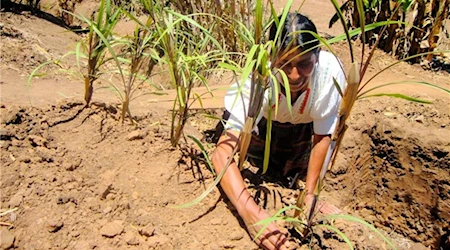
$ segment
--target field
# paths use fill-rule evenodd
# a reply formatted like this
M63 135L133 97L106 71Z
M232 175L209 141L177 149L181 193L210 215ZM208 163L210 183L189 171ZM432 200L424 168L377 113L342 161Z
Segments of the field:
M83 97L84 87L82 82L63 75L53 74L36 79L27 87L27 77L35 67L49 59L48 55L57 58L71 49L81 36L27 11L10 12L2 11L0 31L1 39L1 159L0 210L16 209L1 216L1 248L24 249L259 249L247 233L235 210L216 187L201 203L190 208L178 209L172 207L194 200L213 182L213 175L206 166L203 156L189 140L175 149L170 142L170 97L149 95L143 96L130 103L137 125L120 124L120 102L104 83L98 85L91 107L84 109ZM335 166L329 173L322 198L339 207L344 213L359 217L374 225L400 249L450 249L450 95L439 90L416 85L398 85L390 88L388 92L399 92L428 100L433 104L423 104L385 97L376 97L357 101L350 117L349 126ZM276 182L260 177L250 167L243 172L251 191L271 213L295 201L299 191L282 187ZM379 76L373 84L404 80L426 81L450 89L450 73L425 71L418 65L400 63ZM387 245L373 232L359 224L337 220L334 225L345 233L357 249L388 249ZM217 122L206 117L200 109L194 109L184 132L202 139L210 152L215 145L206 143ZM323 0L304 4L302 11L311 17L321 31L331 35L341 32L338 28L328 30L328 18L334 10ZM346 249L347 245L335 234L319 229L312 249ZM378 51L369 70L369 75L394 62L394 58ZM220 89L215 99L205 100L208 114L220 116L223 112ZM84 1L76 8L86 16L96 8L96 1ZM344 43L335 47L344 65L350 64ZM124 20L117 27L117 32L128 33L134 26ZM232 84L227 76L217 76L217 88ZM292 248L308 249L307 245L300 246L292 239ZM159 76L153 80L165 83L169 79Z

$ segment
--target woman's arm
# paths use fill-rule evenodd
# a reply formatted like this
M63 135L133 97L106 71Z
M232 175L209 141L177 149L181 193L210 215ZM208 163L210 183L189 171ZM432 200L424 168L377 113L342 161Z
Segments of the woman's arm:
M263 209L258 206L247 190L244 183L243 178L237 165L234 160L233 160L220 181L221 186L226 195L238 212L247 227L249 234L253 237L258 233L262 226L254 226L254 224L261 220L269 217L268 213ZM233 150L238 146L239 131L226 131L226 133L220 137L217 147L212 156L213 165L216 173L220 173L226 166L228 160L232 155ZM269 250L282 249L287 249L286 244L286 238L284 234L282 234L276 225L271 223L259 238L255 240L257 244Z
M251 199L250 195L246 190L244 182L240 172L234 160L233 159L230 165L223 176L220 182L223 190L229 199L238 211L243 209L247 200ZM234 149L238 146L238 142L239 132L235 131L226 131L225 135L222 135L219 139L217 146L212 156L212 162L216 173L220 173L224 168L228 160L231 156Z
M306 180L306 184L307 194L305 198L305 202L308 208L310 207L314 194L315 189L320 173L323 164L325 160L331 141L331 135L319 135L315 134L313 137L313 147L311 152L307 174ZM321 206L320 211L325 214L331 214L338 213L341 211L333 206L325 203Z
M329 146L331 142L331 135L319 135L315 134L313 137L313 148L312 148L307 172L306 183L307 195L313 195L319 175L327 153Z

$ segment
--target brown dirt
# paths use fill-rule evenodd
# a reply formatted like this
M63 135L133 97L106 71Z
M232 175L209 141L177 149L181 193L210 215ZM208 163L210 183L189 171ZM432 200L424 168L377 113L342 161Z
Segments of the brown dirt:
M79 37L51 23L27 13L16 14L1 12L1 141L1 201L0 210L18 209L1 217L1 221L13 226L1 226L2 249L10 242L17 249L258 249L245 231L234 209L217 188L198 205L185 209L176 209L172 207L191 201L203 192L213 181L213 176L206 166L204 159L189 140L176 150L169 143L170 113L164 105L157 105L153 96L140 98L131 104L139 126L119 124L118 101L109 91L95 91L95 103L89 108L83 109L82 100L83 87L81 82L57 74L36 80L27 90L26 79L31 70L45 60L63 55ZM438 249L438 245L448 238L450 215L450 95L437 91L429 91L425 88L400 86L388 91L401 92L434 101L430 106L382 97L362 100L357 103L351 117L349 127L336 165L329 176L323 198L340 207L344 212L372 223L400 249ZM249 167L244 173L249 181L249 187L271 213L293 202L299 191L283 188L276 182L260 180ZM378 83L405 79L426 81L449 88L449 74L422 71L418 66L401 64L381 75ZM387 249L385 245L375 233L358 224L337 220L334 225L345 233L358 249ZM213 151L213 145L206 142L206 132L215 127L215 122L198 112L187 125L186 133L203 139L209 151ZM345 249L346 245L339 237L327 230L318 227L313 249ZM319 8L306 4L303 8L322 28L326 20L322 0ZM394 61L380 52L370 69L370 74ZM337 45L337 50L345 65L349 64L343 45ZM221 109L209 109L210 114L220 115ZM96 4L85 4L79 8L85 11ZM298 249L308 249L305 244Z

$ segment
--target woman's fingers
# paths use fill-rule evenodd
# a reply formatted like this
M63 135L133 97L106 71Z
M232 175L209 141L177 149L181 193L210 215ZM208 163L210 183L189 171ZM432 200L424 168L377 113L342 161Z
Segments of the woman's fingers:
M287 239L285 235L273 224L271 224L260 237L256 240L258 244L259 245L265 249L270 250L285 250L287 249L286 242L287 244Z
M326 215L339 214L343 212L340 209L333 205L329 203L322 201L320 201L318 207L320 212Z

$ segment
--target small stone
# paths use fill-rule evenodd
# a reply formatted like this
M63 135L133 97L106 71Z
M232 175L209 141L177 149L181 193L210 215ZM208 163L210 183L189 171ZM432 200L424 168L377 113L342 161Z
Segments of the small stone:
M71 197L65 196L60 196L59 198L58 196L56 203L59 205L65 204L71 201L72 199Z
M79 236L81 234L78 230L74 230L70 232L70 235L75 238Z
M384 115L388 117L393 117L397 115L396 113L392 112L384 112Z
M425 116L421 115L415 118L415 120L416 122L423 123L425 118L423 117Z
M159 126L155 126L151 128L153 129L151 130L154 134L158 134L160 129L159 130Z
M9 204L10 208L19 207L23 200L23 196L21 192L17 193L10 199Z
M212 225L222 225L223 223L222 219L220 218L215 218L211 220L210 223Z
M112 238L122 233L124 229L123 225L119 222L118 221L115 221L108 223L101 228L100 231L101 235L105 237Z
M139 239L136 235L131 232L127 232L124 236L124 238L125 242L129 245L138 245L140 244L140 240Z
M135 140L142 139L147 135L145 131L138 130L134 130L136 131L133 131L127 135L126 139L129 141Z
M158 244L159 245L161 249L173 250L174 248L170 242L172 241L168 238L168 237L164 235L159 235L161 236L157 236Z
M17 216L15 212L11 212L9 215L9 219L11 223L13 223L17 220Z
M136 191L135 190L132 194L132 196L133 200L137 200L139 197L139 193Z
M55 219L50 219L47 223L47 228L48 232L53 233L58 232L64 225L64 224L61 220L54 218Z
M159 237L150 237L152 238L148 238L146 241L147 245L149 249L155 249L157 248L159 243L158 238Z
M244 234L242 232L238 231L234 231L234 232L230 234L230 240L235 241L241 240L244 236Z
M54 160L53 161L54 152L51 150L47 148L42 146L38 146L37 148L36 146L36 152L38 156L43 160L41 161L49 162L53 162Z
M77 168L81 166L82 160L83 159L78 159L73 162L67 162L63 164L64 168L68 171L73 171L77 169Z
M112 211L112 207L109 206L107 207L103 210L104 215L105 214L107 214L111 212Z
M156 229L155 228L153 225L150 224L140 229L139 230L139 234L143 236L150 237L154 235Z
M14 247L15 237L10 231L4 228L1 228L0 231L0 248L3 249L9 249Z
M97 192L100 195L101 199L106 199L106 198L110 193L112 189L112 184L106 185L101 184Z

